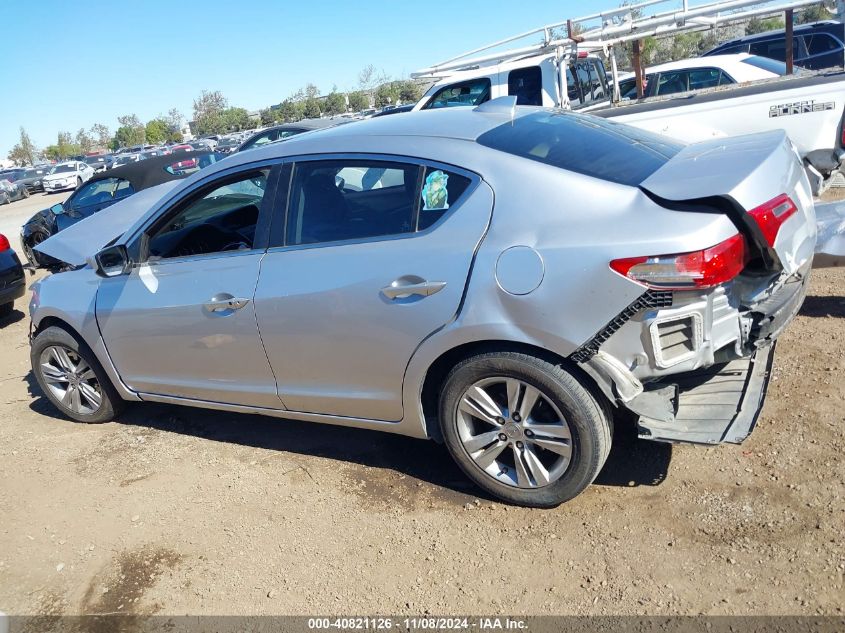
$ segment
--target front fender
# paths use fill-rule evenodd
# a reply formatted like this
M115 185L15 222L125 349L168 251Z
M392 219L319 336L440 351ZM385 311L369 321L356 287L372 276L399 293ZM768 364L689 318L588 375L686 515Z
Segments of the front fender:
M53 274L31 285L32 297L29 308L33 331L37 331L50 322L57 321L77 335L89 346L107 374L113 385L123 399L136 401L141 399L124 384L111 360L100 333L95 312L97 291L99 287L100 279L91 268L87 267L76 270Z

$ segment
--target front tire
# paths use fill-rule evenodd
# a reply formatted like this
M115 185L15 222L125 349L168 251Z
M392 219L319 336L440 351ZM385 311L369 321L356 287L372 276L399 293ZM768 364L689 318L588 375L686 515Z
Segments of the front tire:
M530 355L514 352L491 352L468 358L457 365L448 375L440 395L440 424L447 448L462 470L486 492L507 502L530 507L554 507L577 496L596 478L610 452L611 428L608 413L585 387L570 373L561 367Z
M11 314L13 310L14 302L7 302L7 303L0 305L0 319L3 319L7 317Z
M78 189L83 183L82 179L81 177L77 177L77 183L76 188Z
M36 336L31 347L31 365L37 381L43 393L62 414L78 422L91 423L101 423L110 421L123 410L125 404L110 382L102 367L88 346L60 327L48 327Z

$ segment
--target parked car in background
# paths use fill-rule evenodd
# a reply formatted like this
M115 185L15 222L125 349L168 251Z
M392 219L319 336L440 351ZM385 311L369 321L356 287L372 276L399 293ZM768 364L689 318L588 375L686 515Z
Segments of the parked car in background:
M0 205L8 204L15 201L25 198L28 198L30 194L26 186L15 183L7 179L0 179Z
M34 247L49 237L85 218L104 209L137 192L165 182L182 178L215 160L215 156L208 153L193 152L189 155L192 162L191 169L184 167L182 161L187 157L186 153L155 157L96 174L80 187L65 201L38 212L27 221L21 230L21 241L26 259L35 267L49 266L55 263L32 251Z
M238 148L241 142L238 137L225 137L220 140L215 148L215 151L223 153L232 153L238 151Z
M308 119L300 121L296 123L287 123L263 129L250 137L239 146L237 150L239 152L257 148L270 143L288 138L305 132L332 127L349 121L345 119L326 119Z
M774 78L786 75L786 64L769 58L740 53L742 54L717 55L680 60L649 67L645 71L644 97L663 96L728 85ZM637 98L636 80L633 73L624 73L619 75L620 97L624 100Z
M512 503L550 508L577 495L595 479L611 450L613 409L630 412L643 439L701 443L741 442L751 433L764 401L775 342L803 304L816 238L812 199L800 159L783 131L686 145L641 130L572 112L514 106L514 96L473 108L453 108L377 119L301 136L226 158L114 224L108 213L92 217L70 230L83 238L63 254L71 270L48 276L33 285L31 366L40 390L62 414L83 423L113 420L127 401L165 402L387 431L422 438L441 438L459 467L487 493ZM37 247L47 255L66 244L60 234Z
M12 312L14 301L25 294L26 286L23 268L18 256L11 247L9 240L5 235L0 234L0 318L4 318Z
M812 70L845 66L845 27L842 22L830 21L823 21L809 24L795 26L793 38L794 62L797 66ZM738 38L725 42L704 54L706 56L740 53L748 53L781 61L786 60L786 38L784 29L780 29Z
M49 168L45 167L33 167L31 168L27 168L22 175L17 181L20 184L25 186L30 193L41 191L43 193L44 189L42 181L49 171Z
M381 111L373 115L373 118L378 117L402 113L411 111L414 108L414 104L405 104L407 105L396 106L385 108Z
M141 155L136 153L124 153L115 157L112 168L119 167L133 163L141 160Z
M41 180L46 193L56 192L76 188L80 186L94 175L94 169L89 165L80 161L71 161L58 164L52 168L48 174Z
M82 161L89 165L97 172L103 171L110 168L114 160L113 155L96 155L94 156L86 156Z
M185 143L177 144L170 147L172 152L185 151L193 151L194 147L192 145Z
M13 182L17 182L25 173L26 169L21 167L15 167L15 168L0 170L0 180L4 179Z

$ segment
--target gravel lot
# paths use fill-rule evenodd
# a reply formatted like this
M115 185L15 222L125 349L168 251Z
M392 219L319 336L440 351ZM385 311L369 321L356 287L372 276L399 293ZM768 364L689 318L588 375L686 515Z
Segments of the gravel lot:
M574 501L553 511L515 509L479 496L437 444L376 433L242 415L149 404L131 407L118 422L89 427L61 419L42 397L34 396L26 339L28 320L20 310L0 325L0 504L0 611L12 614L375 614L473 613L526 614L842 614L845 565L845 382L845 269L817 270L803 312L780 342L769 398L756 431L743 446L677 447L636 441L630 428L618 426L611 456L597 483ZM16 237L21 221L60 196L37 196L0 209L0 230Z

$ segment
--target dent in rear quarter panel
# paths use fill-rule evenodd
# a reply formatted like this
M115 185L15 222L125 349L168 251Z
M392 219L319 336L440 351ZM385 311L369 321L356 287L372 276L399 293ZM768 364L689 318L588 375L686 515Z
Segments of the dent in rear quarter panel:
M502 341L532 344L566 357L593 336L646 291L645 287L612 271L608 265L614 258L694 251L717 244L738 232L728 218L719 214L676 212L658 206L637 188L607 182L503 154L484 176L495 192L495 204L491 225L476 257L462 309L456 320L423 342L409 364L403 389L406 417L416 415L421 425L420 393L427 369L440 355L460 345L480 341ZM534 249L544 261L543 281L536 290L524 295L509 294L500 287L496 278L496 263L503 251L518 245Z
M52 317L66 323L92 350L121 397L127 400L139 400L136 394L125 386L112 362L100 333L96 318L96 295L99 287L100 279L89 266L77 270L52 274L37 283L38 306L31 306L31 316L33 327L38 328L44 319Z

